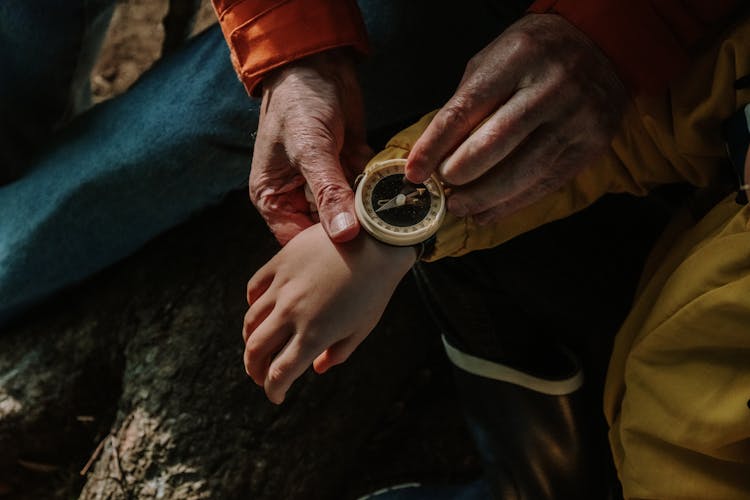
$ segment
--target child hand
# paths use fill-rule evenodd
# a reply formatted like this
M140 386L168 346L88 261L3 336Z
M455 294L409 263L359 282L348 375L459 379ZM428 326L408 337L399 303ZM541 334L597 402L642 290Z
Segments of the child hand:
M259 385L263 386L269 400L278 404L282 402L289 387L312 363L316 373L322 373L337 364L343 363L375 326L400 280L415 261L414 248L386 246L363 233L354 240L344 244L333 244L319 223L301 232L251 278L247 288L248 309L244 321L243 336L245 343L244 363L247 373Z

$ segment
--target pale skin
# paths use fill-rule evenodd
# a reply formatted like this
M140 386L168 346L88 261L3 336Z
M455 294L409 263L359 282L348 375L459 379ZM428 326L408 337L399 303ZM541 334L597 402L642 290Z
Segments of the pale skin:
M416 257L415 248L387 246L363 233L350 242L340 244L332 243L320 223L302 231L250 279L247 289L248 310L244 318L243 337L245 341L244 362L247 374L264 389L269 400L277 404L281 403L293 382L311 365L320 374L345 361L376 325L399 282L414 263Z
M605 150L617 127L625 101L625 90L607 59L589 39L560 16L549 14L530 14L519 20L470 60L454 96L445 104L412 150L407 163L407 177L417 183L437 170L454 186L447 208L458 216L473 216L479 223L488 223L509 215L561 186ZM319 211L320 221L333 242L344 242L356 237L360 228L354 212L350 182L363 167L371 153L365 141L364 108L354 65L346 51L330 51L301 59L269 74L263 81L263 101L250 178L250 197L282 245L317 220L304 196L304 183L309 183Z

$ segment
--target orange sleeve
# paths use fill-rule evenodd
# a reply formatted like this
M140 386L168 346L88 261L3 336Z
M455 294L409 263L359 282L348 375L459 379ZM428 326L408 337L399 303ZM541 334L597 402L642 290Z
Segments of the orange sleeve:
M275 68L308 55L339 47L352 47L360 53L367 53L367 39L364 24L355 0L212 0L221 27L230 49L233 65L250 95L257 95L258 85L265 74Z
M731 16L746 6L746 2L740 0L536 0L529 9L532 13L558 13L589 36L611 60L624 83L635 93L654 93L665 90L669 82L693 60L693 55L732 21Z

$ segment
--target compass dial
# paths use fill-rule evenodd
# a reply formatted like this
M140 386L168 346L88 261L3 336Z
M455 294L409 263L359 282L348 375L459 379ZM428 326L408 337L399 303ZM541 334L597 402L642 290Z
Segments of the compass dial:
M445 215L445 196L440 182L434 175L421 184L413 184L407 181L404 175L405 159L394 159L381 162L371 167L357 185L355 200L356 213L363 227L377 239L392 245L404 246L415 245L428 239L437 231Z

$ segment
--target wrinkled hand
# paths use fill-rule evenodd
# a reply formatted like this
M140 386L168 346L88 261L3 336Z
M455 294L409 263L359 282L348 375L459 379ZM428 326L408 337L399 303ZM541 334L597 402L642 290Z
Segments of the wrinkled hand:
M276 70L264 79L260 120L255 145L249 184L251 199L280 243L285 244L302 230L316 222L318 215L312 212L304 193L305 181L309 184L318 208L320 221L333 241L342 242L355 238L360 228L354 210L351 182L363 168L372 153L366 143L362 98L353 63L344 52L331 51L310 56Z
M533 14L523 17L469 61L464 75L455 94L437 114L411 151L407 165L407 177L413 182L420 182L437 169L446 181L455 186L448 202L448 210L459 216L472 215L478 223L488 223L512 213L557 189L604 151L618 126L625 101L625 90L609 61L587 37L561 17L549 14Z
M245 342L244 364L247 372L258 385L263 386L270 401L280 404L290 386L312 363L316 373L322 373L337 364L344 362L375 326L399 282L413 264L415 256L414 248L387 246L364 234L346 244L333 244L319 224L302 231L250 279L247 289L248 310L244 318L243 335Z

